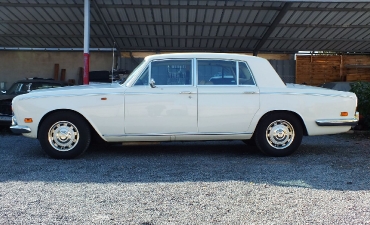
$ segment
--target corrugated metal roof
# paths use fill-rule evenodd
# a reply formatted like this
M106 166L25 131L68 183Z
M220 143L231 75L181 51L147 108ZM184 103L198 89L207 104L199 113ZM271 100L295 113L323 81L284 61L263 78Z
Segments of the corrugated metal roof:
M370 52L370 2L360 2L344 1L334 2L268 1L238 1L174 0L91 0L91 31L90 48L111 48L115 40L120 51L211 51L234 52L282 52L315 51L363 52ZM83 0L0 0L0 47L29 48L83 48Z

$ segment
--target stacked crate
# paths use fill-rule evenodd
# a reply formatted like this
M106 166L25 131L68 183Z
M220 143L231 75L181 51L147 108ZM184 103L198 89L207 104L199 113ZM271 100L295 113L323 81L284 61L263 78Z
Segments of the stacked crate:
M353 55L351 56L343 56L343 61L345 69L346 79L346 81L370 81L370 56L366 55Z
M366 55L302 55L296 57L296 83L301 84L305 84L314 86L318 86L324 83L339 81L370 81L370 56Z

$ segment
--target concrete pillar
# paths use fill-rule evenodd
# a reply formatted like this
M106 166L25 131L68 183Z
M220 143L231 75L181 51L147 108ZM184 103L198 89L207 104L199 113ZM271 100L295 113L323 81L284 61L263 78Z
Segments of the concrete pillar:
M84 0L84 67L83 84L88 85L89 83L89 59L90 59L89 55L89 51L90 31L90 0Z

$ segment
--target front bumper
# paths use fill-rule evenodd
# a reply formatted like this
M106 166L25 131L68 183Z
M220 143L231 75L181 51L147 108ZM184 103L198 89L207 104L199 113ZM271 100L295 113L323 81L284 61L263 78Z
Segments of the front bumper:
M315 121L318 126L355 126L358 124L359 118L359 114L357 111L356 114L354 118L348 119L327 119L317 120Z
M14 133L16 134L31 133L31 129L27 126L21 126L17 124L17 121L14 115L12 118L12 126L10 126L10 130Z

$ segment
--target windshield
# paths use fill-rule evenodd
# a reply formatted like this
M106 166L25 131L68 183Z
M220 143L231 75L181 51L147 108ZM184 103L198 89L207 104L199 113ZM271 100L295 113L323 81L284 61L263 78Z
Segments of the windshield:
M119 84L125 84L130 82L134 76L133 76L140 67L141 69L141 66L147 61L143 60L130 74L127 78L126 80L122 80Z
M29 88L30 89L29 85L31 84L27 83L14 83L8 90L6 93L6 94L13 95L23 94L28 93Z

